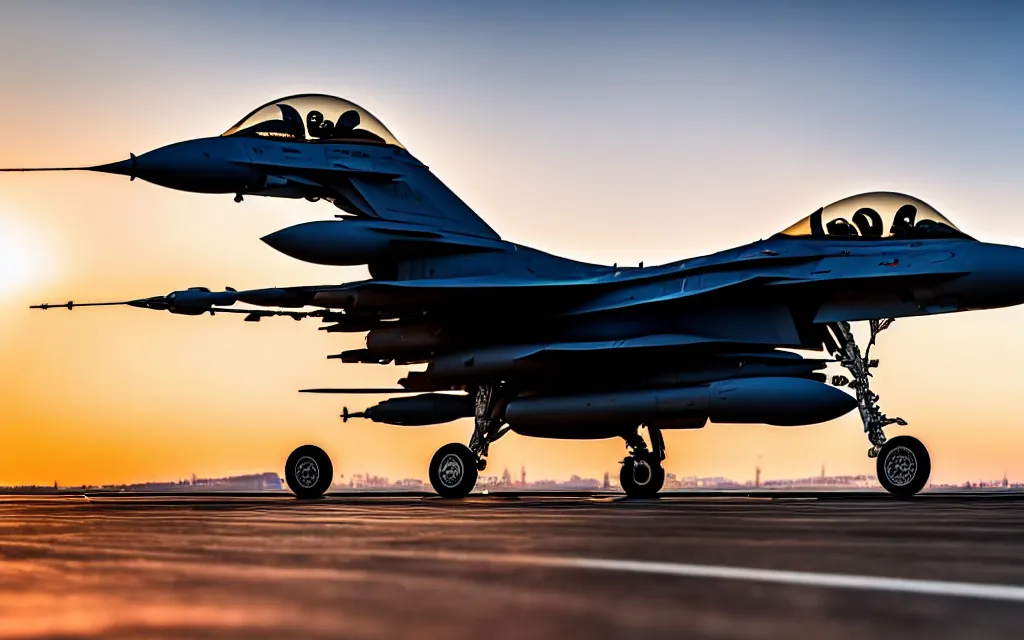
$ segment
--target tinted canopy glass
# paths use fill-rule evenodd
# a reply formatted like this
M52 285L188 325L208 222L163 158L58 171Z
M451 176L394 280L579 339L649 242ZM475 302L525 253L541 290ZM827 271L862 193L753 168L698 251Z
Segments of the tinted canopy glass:
M227 136L254 136L295 140L380 144L402 146L386 127L374 116L356 104L340 98L319 94L305 94L283 98L266 104L251 112L222 135Z
M967 237L946 218L925 202L907 195L889 192L873 192L850 197L826 206L781 232L784 236L803 237L882 239L953 237Z

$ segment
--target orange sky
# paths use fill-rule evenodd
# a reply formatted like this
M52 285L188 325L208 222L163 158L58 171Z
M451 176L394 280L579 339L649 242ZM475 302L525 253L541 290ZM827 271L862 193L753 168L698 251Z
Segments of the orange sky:
M594 67L580 66L572 51L540 48L550 61L506 57L484 70L442 48L425 48L408 70L386 55L366 57L373 70L338 78L327 62L299 74L265 60L256 80L226 73L238 56L197 35L187 51L174 43L186 30L169 22L161 54L148 59L146 75L122 55L155 35L139 27L114 49L102 32L74 32L58 47L21 38L21 59L34 59L33 73L13 61L0 74L8 99L0 102L0 166L85 164L112 161L181 139L218 134L259 103L297 92L335 93L367 107L505 238L587 261L652 264L713 251L768 236L824 204L864 190L896 190L919 196L978 238L1024 245L1018 182L1007 149L1023 147L1010 101L980 100L941 112L834 110L816 120L800 109L840 73L876 92L902 89L883 73L873 80L850 69L779 66L767 77L755 53L724 82L692 55L669 56L662 74L632 60L595 57ZM245 288L339 282L364 278L366 271L305 265L275 252L258 239L279 228L335 214L330 204L252 198L237 206L229 197L177 193L115 175L67 174L0 174L0 483L109 483L280 470L291 448L309 441L327 448L338 472L426 478L426 464L437 446L469 437L469 422L434 428L406 429L338 419L343 398L297 394L304 386L393 385L401 369L327 361L323 356L359 345L361 337L319 333L316 323L271 318L255 325L230 316L191 318L129 308L28 311L31 303L135 298L192 286ZM885 411L911 421L903 432L920 436L932 450L935 482L1024 477L1024 396L1018 389L1017 363L1024 362L1024 308L898 321L880 340L875 386ZM745 481L760 463L767 479L829 473L873 473L859 419L853 413L833 423L803 428L713 425L701 431L668 433L668 471L681 475L724 475ZM622 442L554 442L509 435L493 447L488 474L526 466L531 477L599 476L625 455ZM919 76L915 96L942 80ZM5 45L18 35L8 20ZM354 410L367 399L347 399Z

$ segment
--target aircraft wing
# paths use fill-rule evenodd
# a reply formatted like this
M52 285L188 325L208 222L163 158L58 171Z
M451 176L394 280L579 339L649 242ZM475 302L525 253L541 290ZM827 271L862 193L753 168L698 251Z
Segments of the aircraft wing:
M423 165L411 159L402 162L386 157L373 158L342 149L329 150L327 155L310 158L251 156L246 163L265 176L265 184L259 192L263 195L287 195L291 197L317 197L329 199L339 208L358 217L424 225L486 238L497 239L496 233Z

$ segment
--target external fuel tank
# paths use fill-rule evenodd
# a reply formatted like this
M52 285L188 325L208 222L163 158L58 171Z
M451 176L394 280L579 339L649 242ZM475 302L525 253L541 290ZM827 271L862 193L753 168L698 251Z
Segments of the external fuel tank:
M700 386L622 391L575 395L528 397L512 400L506 409L505 417L512 430L522 434L575 439L606 438L641 424L663 428L692 428L702 426L705 420L720 423L754 423L781 426L794 426L814 424L840 417L858 406L855 398L838 389L816 381L802 378L763 377L723 380Z

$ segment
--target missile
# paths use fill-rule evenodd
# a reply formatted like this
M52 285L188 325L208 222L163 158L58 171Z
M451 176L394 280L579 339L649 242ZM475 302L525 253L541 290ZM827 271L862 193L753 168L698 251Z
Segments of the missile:
M425 291L419 292L408 290L355 290L342 286L336 289L320 289L313 294L312 304L326 308L363 311L385 310L394 313L398 310L421 310L426 307L437 305L442 298L437 292Z
M471 416L473 415L473 402L471 396L434 393L427 393L414 396L388 399L357 413L350 413L346 407L341 415L345 422L352 418L365 418L380 423L401 426L423 426L440 424Z
M237 292L235 296L238 301L258 306L271 307L283 307L292 308L306 306L311 300L311 296L303 295L296 291L279 288L265 288Z
M747 423L792 426L816 424L840 417L857 407L857 400L842 391L819 382L801 378L763 377L723 380L704 385L676 388L649 389L589 394L521 398L511 401L507 407L505 417L512 429L525 435L545 433L545 429L556 426L567 433L566 437L588 438L587 432L595 429L599 432L643 423L671 428L678 423L692 428L693 424L679 419L706 419L718 423Z
M378 327L387 322L377 314L371 315L332 313L324 316L324 322L333 323L328 326L320 327L320 330L330 333L344 332L349 333L363 333Z
M401 355L415 353L429 352L445 346L450 340L441 327L436 325L409 325L405 326L383 327L371 329L365 339L366 349L372 353L383 355Z
M542 350L543 346L533 345L512 345L506 346L489 347L444 354L432 359L426 371L432 379L443 380L459 380L495 378L539 372L545 370L545 364L538 360L530 360L530 356Z

